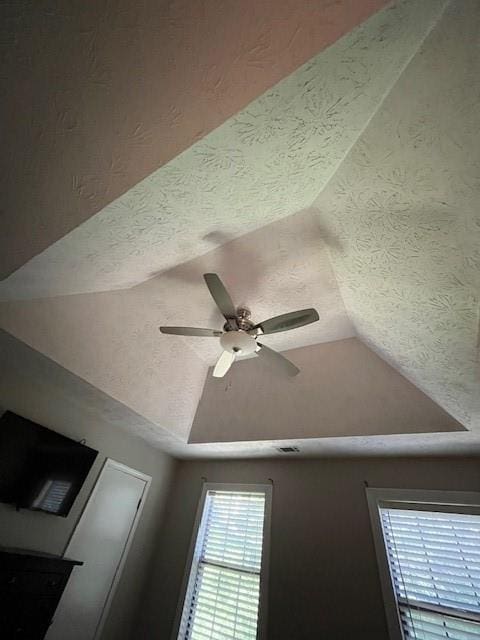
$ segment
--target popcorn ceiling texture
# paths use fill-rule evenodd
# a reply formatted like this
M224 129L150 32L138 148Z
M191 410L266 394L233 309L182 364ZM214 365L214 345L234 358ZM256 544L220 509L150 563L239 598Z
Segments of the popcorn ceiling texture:
M337 242L330 246L330 252L348 314L361 338L465 425L480 430L480 378L478 344L480 292L480 54L480 3L469 0L452 5L403 75L327 187L316 201L320 220L329 227Z
M237 236L308 207L333 174L441 12L445 3L438 0L406 0L380 12L251 103L243 110L152 174L14 273L0 285L0 295L6 298L40 297L128 287L211 249L205 235L218 230Z

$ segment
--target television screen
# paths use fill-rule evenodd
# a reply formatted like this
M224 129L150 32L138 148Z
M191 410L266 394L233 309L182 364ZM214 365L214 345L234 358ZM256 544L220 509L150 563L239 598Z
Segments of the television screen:
M66 517L94 462L98 452L88 447L8 411L0 417L0 501L13 504L20 508L39 510Z

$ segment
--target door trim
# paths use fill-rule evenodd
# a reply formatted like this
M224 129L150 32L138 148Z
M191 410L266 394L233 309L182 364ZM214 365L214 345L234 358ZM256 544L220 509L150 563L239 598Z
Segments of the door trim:
M110 458L106 458L98 475L95 485L88 498L83 508L81 515L69 540L64 555L68 557L68 551L78 529L86 516L89 505L96 494L103 475L108 468L112 468L142 480L145 482L140 501L126 541L109 590L92 640L99 640L101 636L115 593L117 587L121 577L123 570L145 502L147 494L149 490L152 478L144 473L140 472Z

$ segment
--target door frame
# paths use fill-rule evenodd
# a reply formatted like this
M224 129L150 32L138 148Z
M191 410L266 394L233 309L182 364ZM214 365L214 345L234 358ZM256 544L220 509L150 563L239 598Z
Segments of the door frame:
M106 458L98 475L93 489L90 494L84 506L81 514L76 524L73 532L64 551L64 555L68 557L68 551L72 542L75 538L77 531L86 517L89 505L96 494L100 484L103 475L107 469L112 468L144 481L145 485L141 496L139 505L136 512L126 541L109 590L92 640L99 640L101 636L115 593L117 587L121 577L124 567L145 502L152 480L151 476L142 473L110 458Z

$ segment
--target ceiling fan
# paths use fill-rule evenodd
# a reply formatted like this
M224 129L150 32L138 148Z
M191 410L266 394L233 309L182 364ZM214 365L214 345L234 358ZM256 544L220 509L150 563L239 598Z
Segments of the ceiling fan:
M258 342L258 336L275 333L297 328L319 320L319 316L316 310L312 308L286 313L255 324L250 319L250 311L244 307L235 308L230 296L218 275L214 273L206 273L204 278L208 288L218 308L226 320L222 330L189 327L167 326L159 327L160 331L165 334L206 337L219 337L223 351L215 366L213 373L213 377L223 377L230 368L237 356L256 354L278 367L289 376L296 376L300 371L296 366L281 354Z

